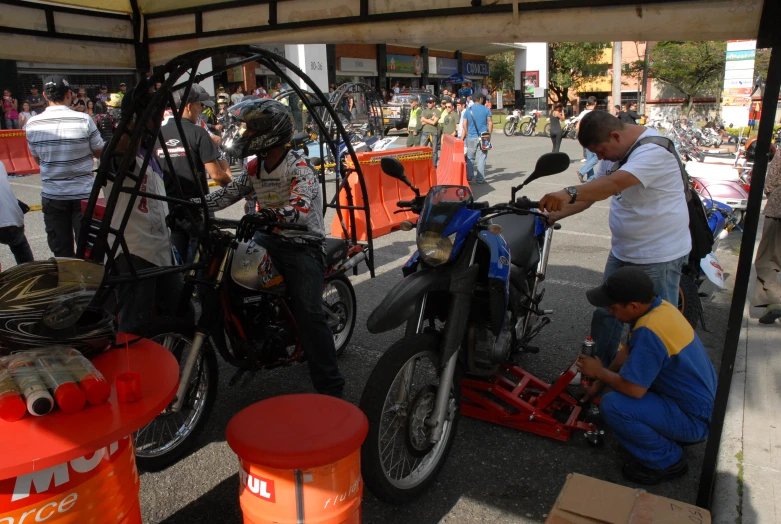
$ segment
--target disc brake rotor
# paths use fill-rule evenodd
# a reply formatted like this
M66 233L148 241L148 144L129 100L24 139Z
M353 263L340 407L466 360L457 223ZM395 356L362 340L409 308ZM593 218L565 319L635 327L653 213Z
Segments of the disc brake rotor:
M420 458L428 454L434 445L427 440L431 429L425 425L425 421L434 409L437 391L437 387L430 384L420 389L408 410L407 435L407 445L409 453L413 456Z

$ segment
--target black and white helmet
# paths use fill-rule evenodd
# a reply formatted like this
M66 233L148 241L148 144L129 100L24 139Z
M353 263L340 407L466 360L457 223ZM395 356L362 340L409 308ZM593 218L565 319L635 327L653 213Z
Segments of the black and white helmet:
M229 109L231 128L222 141L222 148L236 157L243 158L257 154L261 154L277 147L286 145L291 142L293 134L293 123L292 114L288 107L278 101L270 99L254 99L238 103Z
M103 280L104 267L98 263L79 259L53 258L46 261L38 261L20 265L0 273L0 356L16 351L43 347L54 344L69 345L89 355L102 351L116 339L113 317L107 312L88 308Z

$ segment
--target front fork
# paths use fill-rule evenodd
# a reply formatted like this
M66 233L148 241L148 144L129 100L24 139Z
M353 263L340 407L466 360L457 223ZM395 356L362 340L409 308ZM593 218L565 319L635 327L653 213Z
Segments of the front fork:
M455 371L458 361L459 352L467 326L471 301L479 266L474 265L453 273L450 286L451 299L440 352L442 365L434 408L424 422L431 430L428 437L430 443L435 444L441 439L445 419L448 414L450 401L450 393L453 386ZM421 331L423 323L427 296L424 295L416 310L416 314L407 324L407 336ZM401 404L408 400L408 386L414 373L415 361L406 364L396 401Z
M200 360L201 355L210 330L199 321L195 331L193 342L183 367L176 395L170 409L173 412L179 412L182 408L187 396L188 386L195 370ZM226 249L218 271L217 277L214 284L215 288L219 288L223 280L225 273L230 261L233 249ZM196 279L196 271L194 270L190 272L190 279ZM209 318L207 312L201 311L201 319ZM200 252L196 252L194 263L199 262ZM206 306L209 304L210 300L206 299L202 305Z
M535 302L540 283L544 281L546 274L549 256L552 244L552 237L554 228L547 228L545 232L541 258L538 267L533 286L531 290L532 307L527 310L523 325L522 332L519 333L516 328L516 337L521 341L531 327L532 315L539 313L538 304Z

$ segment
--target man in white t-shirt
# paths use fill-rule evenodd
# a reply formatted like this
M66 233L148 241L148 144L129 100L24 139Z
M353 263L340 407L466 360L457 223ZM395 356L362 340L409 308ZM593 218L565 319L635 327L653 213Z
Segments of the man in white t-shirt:
M17 264L32 262L34 258L25 234L23 213L11 189L4 164L0 161L0 244L5 244L9 246L15 258Z
M121 246L116 255L116 268L121 275L130 273L131 262L135 271L174 265L171 237L166 221L168 206L165 201L137 195L124 232L124 237L129 253L124 253ZM118 297L122 305L119 316L119 329L124 333L141 334L143 328L154 316L171 317L175 315L182 284L181 275L171 274L135 281L121 286ZM166 197L165 185L162 172L153 155L143 177L140 189L143 193ZM131 119L127 132L121 139L113 152L106 152L100 161L110 163L113 169L117 169L129 142L129 134L138 123ZM119 229L130 199L130 194L120 192L111 221L111 228ZM122 114L131 112L136 87L129 90L122 102ZM140 149L131 168L135 176L139 176L146 152ZM107 200L112 191L113 183L108 180L103 191ZM128 177L123 182L124 187L133 187L136 183ZM110 235L108 241L111 246L115 239Z
M678 291L681 272L691 250L688 212L681 170L675 156L661 145L645 144L634 149L619 169L619 164L636 142L642 138L661 135L655 130L637 125L624 123L606 112L595 111L582 118L578 138L581 145L597 156L601 163L593 180L579 187L568 187L563 190L545 195L540 202L540 208L550 212L549 222L553 222L588 209L595 202L611 198L609 223L612 235L611 250L605 269L605 279L622 266L635 266L642 268L653 280L656 294L674 305L678 304ZM596 342L597 352L605 365L609 365L616 353L622 332L622 324L605 309L600 308L595 311L592 321L592 336Z

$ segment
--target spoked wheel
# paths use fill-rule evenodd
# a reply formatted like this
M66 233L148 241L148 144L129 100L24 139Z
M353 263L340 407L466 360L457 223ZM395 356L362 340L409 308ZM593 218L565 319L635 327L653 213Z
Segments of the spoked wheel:
M514 135L516 130L516 124L515 120L510 120L505 123L504 128L504 134L509 137Z
M532 136L535 127L533 123L531 121L527 121L521 125L521 133L526 136Z
M543 134L548 137L550 137L551 131L551 125L552 124L548 123L544 126L544 129Z
M389 348L374 368L362 396L360 407L369 419L369 432L361 456L363 478L369 490L379 499L391 503L402 503L418 497L433 483L453 444L459 420L461 369L457 366L441 437L435 444L429 441L432 430L425 422L433 411L439 382L439 356L434 350L439 347L440 338L432 334L418 334L398 341Z
M191 377L182 408L174 413L171 405L151 422L137 431L134 436L137 465L142 469L149 471L157 471L177 461L191 450L199 433L204 429L216 398L218 382L218 366L215 354L208 341L201 351L200 357ZM194 325L175 319L155 319L144 331L142 335L162 345L175 356L180 366L180 376L191 349L194 333Z
M352 284L344 274L340 274L326 282L323 294L323 306L329 326L333 330L334 343L337 355L341 355L350 340L355 326L357 305L355 293Z

